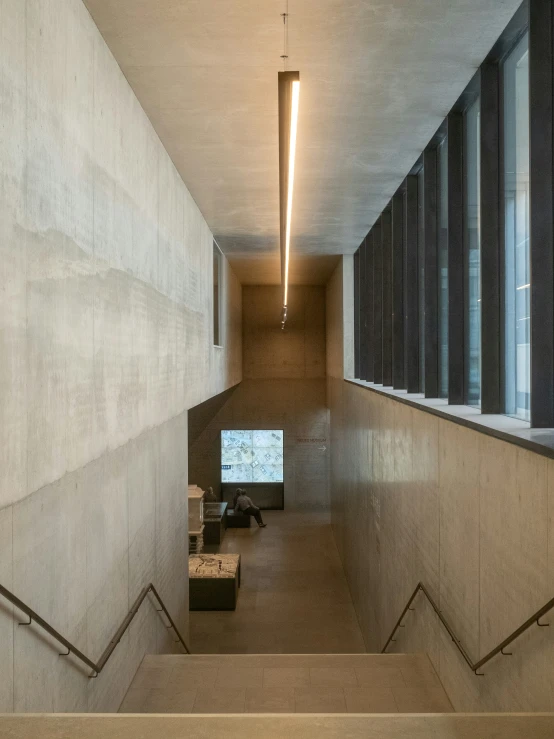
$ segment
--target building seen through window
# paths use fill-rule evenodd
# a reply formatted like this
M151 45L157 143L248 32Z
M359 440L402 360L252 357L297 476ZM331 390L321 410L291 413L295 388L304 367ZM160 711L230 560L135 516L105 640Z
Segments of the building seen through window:
M466 173L465 192L466 203L465 212L465 224L467 259L466 265L467 273L467 285L466 289L467 301L468 339L466 370L467 404L480 406L481 394L481 249L480 226L480 102L479 97L468 109L465 116L465 169Z
M505 383L506 413L528 420L530 415L530 217L529 118L529 60L528 37L527 33L504 63L504 196L505 222L505 284L504 288L505 352Z

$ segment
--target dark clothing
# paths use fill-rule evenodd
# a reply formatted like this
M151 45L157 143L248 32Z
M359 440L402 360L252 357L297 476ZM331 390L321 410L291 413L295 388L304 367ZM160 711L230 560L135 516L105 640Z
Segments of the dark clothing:
M260 509L250 506L243 510L243 514L249 515L254 517L259 525L263 525L263 521L261 515Z

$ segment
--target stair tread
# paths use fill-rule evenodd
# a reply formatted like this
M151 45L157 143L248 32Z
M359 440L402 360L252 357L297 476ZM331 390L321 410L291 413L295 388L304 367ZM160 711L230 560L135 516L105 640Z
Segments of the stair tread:
M32 715L0 716L0 733L4 739L19 739L24 736L39 736L43 739L58 739L63 736L78 736L84 739L134 739L138 736L162 736L168 739L202 739L225 736L229 739L248 739L262 736L266 739L280 739L285 736L295 739L341 739L347 735L351 739L397 739L401 737L423 739L471 739L475 737L502 737L506 739L550 739L554 734L554 714L490 714L412 715L335 716L323 715L243 716L231 715L163 716L63 715Z
M378 666L412 667L416 665L430 665L429 658L425 653L393 654L351 653L347 654L307 654L238 654L146 655L141 666L173 666L178 663L200 664L217 667L227 664L240 664L244 667L276 667L281 666L318 667L327 665L336 667L347 666Z
M144 657L120 709L121 713L257 713L447 713L453 710L449 700L427 654L323 654L151 655Z

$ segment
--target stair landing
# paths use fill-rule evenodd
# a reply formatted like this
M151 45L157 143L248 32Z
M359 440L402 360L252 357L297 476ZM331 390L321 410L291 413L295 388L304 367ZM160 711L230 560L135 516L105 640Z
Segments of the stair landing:
M140 666L120 708L121 713L177 713L182 714L253 713L450 713L453 708L427 655L421 654L374 655L370 654L294 655L241 655L174 655L146 656Z

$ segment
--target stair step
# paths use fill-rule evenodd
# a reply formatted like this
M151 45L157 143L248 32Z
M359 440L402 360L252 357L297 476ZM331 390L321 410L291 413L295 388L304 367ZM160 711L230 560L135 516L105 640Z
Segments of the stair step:
M298 654L256 655L240 654L235 655L154 655L144 657L120 709L122 713L397 713L419 712L445 713L453 710L427 654Z
M161 668L166 666L171 668L179 664L199 665L217 668L224 666L233 665L244 667L325 667L384 667L433 669L428 657L425 653L393 654L353 653L347 654L332 653L334 654L236 654L146 655L139 669L152 667Z
M205 716L147 716L67 715L7 715L0 718L0 736L4 739L20 739L24 737L39 737L43 739L58 739L62 737L79 737L83 739L135 739L139 737L163 737L167 739L205 739L209 737L225 737L229 739L281 739L285 737L293 739L395 739L402 737L413 739L489 739L500 737L504 739L551 739L554 735L554 714L533 715L501 714L468 714L400 716L334 716L324 715L302 716L239 716L235 715Z

